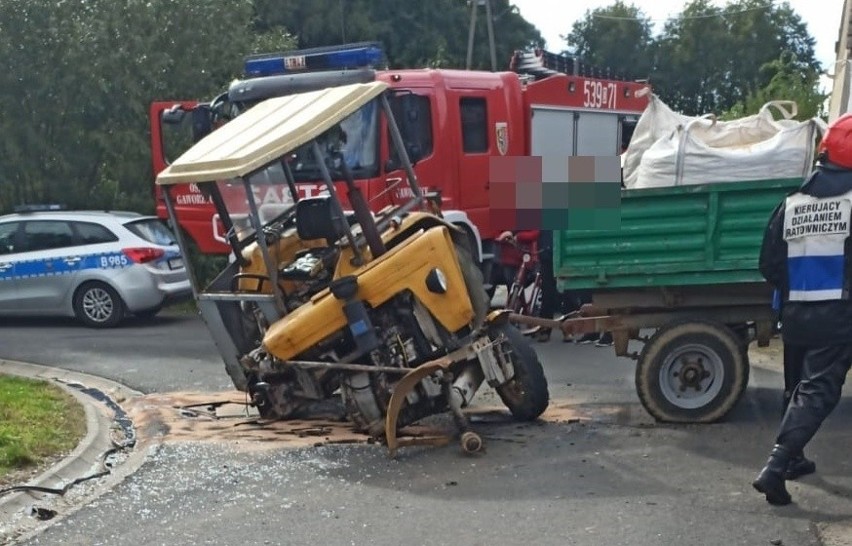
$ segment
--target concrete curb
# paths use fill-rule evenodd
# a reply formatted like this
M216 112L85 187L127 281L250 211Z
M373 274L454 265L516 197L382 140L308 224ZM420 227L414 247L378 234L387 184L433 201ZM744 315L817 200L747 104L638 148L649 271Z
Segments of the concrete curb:
M103 457L116 446L111 438L116 417L115 413L107 404L84 392L80 388L97 389L118 405L128 398L144 394L121 384L95 376L52 367L0 359L0 373L44 380L62 388L81 403L86 414L87 433L75 449L61 461L24 485L61 489L75 480L104 471ZM46 523L35 518L25 517L31 506L55 508L62 503L61 509L55 511L65 517L75 509L58 495L32 491L22 491L0 496L0 545L14 534L16 539L29 532L40 532ZM97 482L100 487L110 487L140 467L146 458L145 450L133 452L119 467L110 469L110 474L71 487L65 494L70 497L76 488L87 489L83 502L89 502L103 491L96 492L83 486Z

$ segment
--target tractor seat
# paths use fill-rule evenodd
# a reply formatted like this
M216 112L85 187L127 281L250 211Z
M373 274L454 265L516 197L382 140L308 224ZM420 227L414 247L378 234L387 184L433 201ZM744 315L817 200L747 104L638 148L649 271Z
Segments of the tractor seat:
M341 216L335 209L334 203L330 197L326 196L305 198L298 201L296 207L296 226L298 235L301 240L311 240L324 239L330 247L343 237L355 219L347 215Z

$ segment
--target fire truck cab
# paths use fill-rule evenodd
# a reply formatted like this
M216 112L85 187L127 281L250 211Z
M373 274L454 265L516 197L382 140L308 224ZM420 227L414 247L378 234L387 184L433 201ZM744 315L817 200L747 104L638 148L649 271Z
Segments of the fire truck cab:
M539 51L515 53L510 71L496 72L435 69L375 69L385 60L381 47L377 43L362 43L336 47L309 49L278 54L253 56L245 59L245 78L232 83L227 91L208 103L185 101L155 102L150 109L152 156L155 175L203 136L266 98L354 83L384 81L392 88L391 105L423 191L439 192L443 216L467 231L480 264L487 272L493 253L493 241L498 234L489 219L489 164L493 156L618 156L626 147L637 119L649 102L645 83L607 79L572 58ZM381 111L353 115L342 123L344 129L329 146L339 146L359 186L374 212L406 199L409 186L402 166L391 150L389 131ZM174 199L181 228L203 253L227 253L226 236L207 197L192 186ZM320 193L322 175L308 150L294 152L288 164L302 197ZM257 205L274 207L284 196L257 193ZM162 218L168 217L162 197L157 193L157 212ZM342 181L339 172L331 177Z

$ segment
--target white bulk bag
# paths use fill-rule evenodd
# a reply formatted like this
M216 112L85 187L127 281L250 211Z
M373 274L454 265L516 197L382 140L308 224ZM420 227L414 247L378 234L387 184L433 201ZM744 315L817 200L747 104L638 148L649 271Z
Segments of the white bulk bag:
M730 121L717 121L713 115L690 117L675 113L653 95L651 101L638 123L624 159L624 179L626 188L641 188L801 177L806 176L812 167L815 138L825 131L825 123L816 118L801 123L792 119L797 113L796 104L788 101L774 101L763 106L758 114ZM770 111L771 106L779 109L785 119L775 120ZM784 105L792 106L792 111L785 110Z

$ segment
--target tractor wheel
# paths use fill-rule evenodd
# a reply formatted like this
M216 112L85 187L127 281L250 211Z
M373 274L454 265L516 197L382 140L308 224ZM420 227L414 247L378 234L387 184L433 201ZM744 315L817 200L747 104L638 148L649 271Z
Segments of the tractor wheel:
M455 247L464 281L475 313L474 328L477 328L483 324L490 309L490 299L485 290L482 271L477 266L470 253L465 247L457 244Z
M549 404L549 397L548 386L542 366L528 339L523 336L520 331L510 325L506 324L492 327L490 337L494 340L502 335L503 341L498 348L508 355L513 364L514 376L509 382L496 389L501 399L517 420L524 421L531 421L536 419L545 411Z

